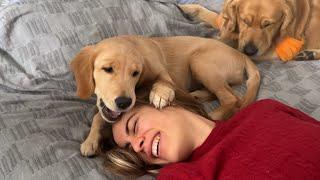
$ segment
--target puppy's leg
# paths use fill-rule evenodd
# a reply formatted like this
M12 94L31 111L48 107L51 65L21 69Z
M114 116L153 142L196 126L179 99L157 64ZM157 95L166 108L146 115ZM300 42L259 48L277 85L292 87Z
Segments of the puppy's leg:
M187 4L183 5L179 5L179 6L183 11L185 13L189 15L190 17L204 22L215 28L219 29L217 22L218 14L214 12L209 10L202 6L197 4Z
M220 106L209 113L209 116L213 119L218 120L227 119L232 116L235 112L239 110L239 106L240 106L239 102L239 98L233 94L233 93L230 86L227 84L220 86L222 87L217 87L211 84L208 84L208 88L209 88L214 92L218 99L220 104Z
M217 72L219 71L214 71L208 72L204 70L202 71L197 71L196 74L197 77L208 90L214 94L215 94L219 101L220 105L219 107L215 109L211 112L209 114L210 117L215 120L220 120L229 118L235 112L239 110L240 106L240 100L233 92L231 87L225 81L223 77L221 77Z
M255 101L259 89L260 83L260 75L259 70L251 60L247 57L245 57L245 70L247 74L247 78L248 77L246 82L247 88L246 92L242 99L241 104L241 108L243 108Z
M294 59L299 61L312 60L320 60L320 49L308 49L303 51L302 51L298 54L297 55Z
M169 84L162 81L157 81L157 82L153 84L152 89L149 96L150 103L152 103L156 108L160 108L160 109L168 105L174 100L175 96L175 92L174 90Z
M219 101L220 106L208 114L213 119L217 120L226 119L230 117L235 112L239 109L240 105L240 101L238 97L234 94L231 88L226 81L225 73L222 72L226 70L216 64L206 55L197 57L198 58L191 62L191 70L196 79L202 83L206 89L215 94ZM203 59L200 62L199 59ZM228 67L228 64L224 65Z
M190 93L191 97L192 96L200 102L205 102L212 101L217 99L217 97L209 91L205 89L200 89L202 90L196 90Z
M100 113L98 113L94 116L93 120L89 135L88 136L84 142L81 145L80 149L83 156L92 156L96 154L99 147L99 143L101 136L100 131L102 127L103 129L104 123L104 121L101 116Z
M158 79L156 81L153 85L149 96L149 100L156 108L160 108L160 109L168 105L174 100L175 96L175 92L172 86L174 83L169 74L167 71L163 71L158 75Z

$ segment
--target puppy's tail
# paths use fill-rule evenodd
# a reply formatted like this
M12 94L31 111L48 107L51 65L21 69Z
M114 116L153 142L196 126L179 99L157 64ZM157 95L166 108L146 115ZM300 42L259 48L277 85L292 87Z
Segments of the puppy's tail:
M259 70L253 62L249 58L245 56L245 68L247 75L248 78L246 82L247 88L246 94L243 96L241 105L241 109L247 106L254 101L255 101L259 88L260 84L260 75Z

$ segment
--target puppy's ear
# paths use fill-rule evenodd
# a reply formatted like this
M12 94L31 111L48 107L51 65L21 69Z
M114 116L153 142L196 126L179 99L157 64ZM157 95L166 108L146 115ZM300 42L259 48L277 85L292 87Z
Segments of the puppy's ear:
M79 97L83 99L88 99L94 92L94 85L95 87L93 76L93 64L95 59L94 50L93 46L88 46L81 49L81 50L71 62L71 69L74 73L77 85L77 92L76 92Z
M309 0L282 0L282 5L283 9L284 17L283 23L281 27L281 35L282 37L287 36L293 37L297 39L299 39L303 38L305 29L307 23L309 18L310 8L310 4Z
M238 4L239 0L226 0L222 11L221 14L222 20L220 32L222 33L220 35L222 39L237 39L238 37L238 24L237 20L238 12L237 7L238 9Z
M290 1L284 0L282 5L284 17L283 15L283 22L281 26L281 35L282 37L287 36L293 36L293 30L291 25L293 22L294 18L293 5Z

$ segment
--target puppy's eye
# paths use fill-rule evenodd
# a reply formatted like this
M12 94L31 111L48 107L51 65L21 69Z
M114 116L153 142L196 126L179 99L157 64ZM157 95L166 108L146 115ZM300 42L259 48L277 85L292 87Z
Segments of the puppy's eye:
M138 71L134 71L132 74L133 77L135 77L139 75L139 72Z
M106 72L109 73L113 73L113 68L111 67L105 67L101 68Z
M252 25L251 24L251 21L248 19L246 18L241 20L248 26Z
M264 28L269 27L272 23L268 21L264 21L263 23L262 21L261 27Z

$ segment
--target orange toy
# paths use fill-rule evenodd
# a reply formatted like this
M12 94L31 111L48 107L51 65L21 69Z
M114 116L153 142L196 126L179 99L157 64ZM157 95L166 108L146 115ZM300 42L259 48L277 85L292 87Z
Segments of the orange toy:
M279 57L282 61L289 61L293 59L300 51L304 43L305 42L292 38L288 37L280 41L276 47L276 52Z

